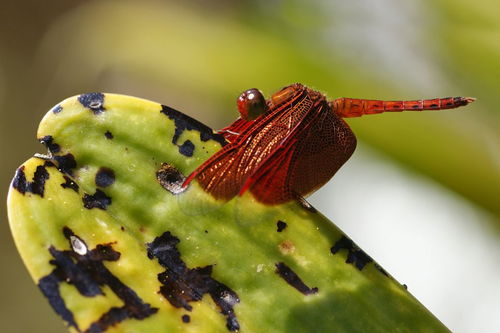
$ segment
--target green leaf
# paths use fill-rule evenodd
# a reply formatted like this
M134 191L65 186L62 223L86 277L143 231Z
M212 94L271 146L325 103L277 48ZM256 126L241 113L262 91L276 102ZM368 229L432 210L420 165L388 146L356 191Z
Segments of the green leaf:
M47 113L39 128L38 137L49 149L49 156L32 157L17 170L8 197L9 220L17 247L32 276L58 315L64 319L72 331L101 332L221 332L228 331L255 332L448 332L446 328L400 285L326 218L307 205L295 202L277 206L261 205L249 194L224 204L215 201L194 183L183 193L180 189L181 180L221 147L223 139L207 127L177 111L153 102L126 96L92 93L67 99Z

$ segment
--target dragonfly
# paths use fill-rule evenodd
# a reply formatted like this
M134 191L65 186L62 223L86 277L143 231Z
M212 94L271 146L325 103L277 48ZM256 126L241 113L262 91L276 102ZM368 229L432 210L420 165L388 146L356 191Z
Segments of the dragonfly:
M469 97L452 97L428 99L391 101L350 98L339 98L329 101L325 95L302 84L296 83L283 88L266 100L262 92L255 88L244 91L237 99L237 107L240 115L233 123L219 131L229 143L203 163L189 175L183 183L184 188L195 179L202 188L216 199L226 201L250 191L258 201L267 205L281 204L294 200L301 200L328 182L353 153L356 147L356 137L344 119L388 112L435 110L454 109L471 103L476 99Z

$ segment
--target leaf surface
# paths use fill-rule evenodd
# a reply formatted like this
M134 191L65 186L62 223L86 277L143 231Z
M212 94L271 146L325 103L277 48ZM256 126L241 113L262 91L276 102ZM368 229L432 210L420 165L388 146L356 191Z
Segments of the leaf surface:
M327 219L313 209L295 202L277 206L266 206L255 201L250 193L224 204L214 201L194 183L184 192L178 193L181 180L221 147L225 141L207 127L177 111L160 104L128 96L94 93L69 98L47 113L39 128L38 137L49 149L50 157L32 157L17 170L8 197L9 220L16 244L29 272L56 312L74 332L220 332L229 331L254 332L448 332L446 328L397 282Z

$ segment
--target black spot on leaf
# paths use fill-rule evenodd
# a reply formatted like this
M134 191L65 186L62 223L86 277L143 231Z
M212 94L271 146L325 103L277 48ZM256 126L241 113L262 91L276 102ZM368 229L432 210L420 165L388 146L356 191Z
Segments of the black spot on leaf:
M87 193L83 196L82 200L85 208L90 209L94 208L98 208L104 210L106 210L108 206L112 203L112 199L105 194L104 192L99 189L97 189L94 195L87 194Z
M176 144L181 135L184 130L197 130L200 134L200 140L204 142L209 140L213 140L217 142L222 146L226 145L228 143L221 134L214 133L212 129L200 122L174 109L164 105L162 105L162 109L160 112L166 115L167 117L175 122L175 127L176 127L174 135L172 139L172 143Z
M28 192L44 197L45 182L49 179L49 174L46 169L45 165L39 165L36 169L32 181L27 181L26 176L24 172L25 167L23 166L17 169L16 173L12 182L12 186L17 190L24 195L27 191Z
M188 315L183 315L182 317L182 321L185 323L189 323L190 321L190 316Z
M195 147L193 143L189 140L187 140L180 146L179 147L179 152L183 155L187 157L191 157L193 155Z
M113 139L113 135L110 131L106 131L104 134L107 139Z
M146 303L130 288L122 282L106 268L103 261L117 261L120 257L120 253L114 250L110 244L101 244L89 250L85 242L79 237L75 235L71 229L65 227L63 231L64 235L69 242L71 250L57 250L53 245L48 249L53 259L49 263L55 267L53 271L39 280L38 285L43 294L57 314L70 326L81 332L81 330L75 321L73 313L68 309L60 293L60 284L64 282L74 286L82 296L93 297L100 295L106 297L101 287L107 285L111 290L125 305L118 307L113 307L93 322L84 332L89 333L103 332L112 326L116 325L126 319L133 319L142 320L159 311Z
M56 143L53 141L53 137L49 135L48 135L38 140L42 143L42 144L46 146L50 153L54 154L59 152L60 150L60 146Z
M56 107L53 107L51 111L55 114L59 113L63 110L62 106L58 105L54 106Z
M47 167L55 167L55 166L54 162L53 164L51 160L46 160L43 158L42 157L43 161L44 159L45 161L44 165Z
M362 270L365 266L367 264L374 260L363 251L350 239L343 235L334 245L331 249L331 253L334 254L343 249L346 249L348 252L346 263L354 265L357 269Z
M41 278L38 283L38 286L42 293L48 300L50 305L57 314L66 322L68 326L73 327L79 331L80 331L72 313L66 306L65 302L60 293L59 286L61 282L60 278L53 272L48 275Z
M60 156L53 156L53 160L57 162L57 164L58 170L66 174L71 175L74 173L72 171L77 165L76 161L74 157L71 153L68 153L68 154Z
M12 187L18 190L20 193L25 194L26 190L27 192L29 187L24 171L25 167L23 166L22 166L17 169L17 170L12 182Z
M83 94L78 97L79 102L85 107L93 111L94 114L99 114L105 111L104 104L104 94L100 93L90 93L86 94Z
M77 183L75 182L69 177L65 175L63 175L64 180L65 178L65 183L62 183L61 186L62 187L66 189L67 188L71 189L78 193L79 189L79 187Z
M314 294L318 292L318 287L311 288L306 285L295 272L284 263L280 262L275 265L276 267L276 273L282 278L291 286L298 290L300 292L305 295L309 295Z
M105 167L101 167L96 174L95 179L95 184L100 187L106 187L112 185L115 181L115 175L113 170Z
M277 232L281 232L287 227L287 223L283 221L279 220L277 223Z
M182 259L177 247L180 240L167 231L148 244L148 256L150 259L157 258L160 265L166 268L166 271L158 274L158 280L163 284L160 288L160 292L174 307L181 308L191 311L193 307L188 303L201 300L204 294L209 294L226 319L226 327L231 331L238 331L240 327L235 314L233 308L240 301L236 293L227 286L211 277L212 271L212 266L199 267L191 269L186 266Z

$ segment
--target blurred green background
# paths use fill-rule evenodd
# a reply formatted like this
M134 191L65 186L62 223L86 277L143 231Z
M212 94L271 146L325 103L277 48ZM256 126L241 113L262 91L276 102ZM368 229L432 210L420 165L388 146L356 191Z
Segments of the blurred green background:
M45 112L62 99L82 92L101 91L128 94L161 102L197 118L213 128L222 128L236 117L235 100L241 91L255 86L268 95L289 83L300 82L317 89L332 97L351 97L385 99L409 99L454 96L474 96L479 100L468 108L440 112L389 114L348 120L360 140L356 156L327 187L311 199L316 206L339 225L401 282L409 281L410 290L451 329L458 332L491 331L499 327L500 298L498 261L500 257L500 118L498 98L500 94L500 3L490 0L467 1L463 0L411 1L385 0L329 1L325 0L191 1L180 3L172 1L79 1L55 0L47 2L28 1L0 3L0 40L1 184L1 193L4 199L15 168L35 152L44 152L35 137L37 125ZM0 320L2 332L65 332L64 326L53 313L29 277L13 245L4 208L0 228L0 259L5 270L1 277ZM428 228L416 238L422 224Z

